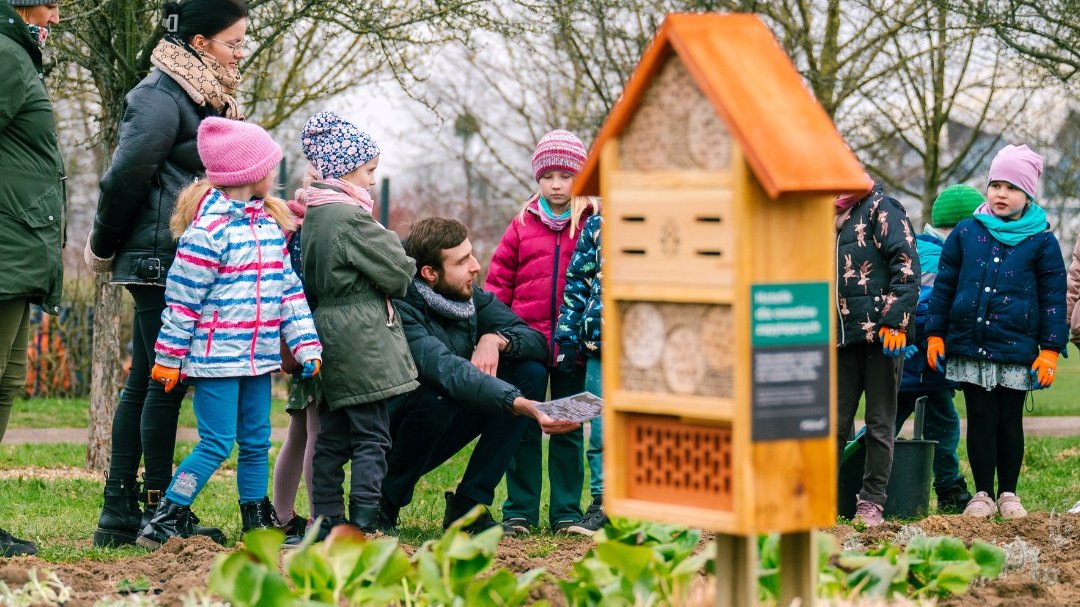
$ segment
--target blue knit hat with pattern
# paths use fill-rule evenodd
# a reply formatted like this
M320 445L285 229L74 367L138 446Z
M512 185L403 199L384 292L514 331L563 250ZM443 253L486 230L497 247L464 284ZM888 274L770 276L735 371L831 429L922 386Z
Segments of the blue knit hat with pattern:
M340 178L380 155L380 149L372 138L354 125L332 112L326 111L313 115L306 123L301 134L301 141L305 157L324 178L331 179Z

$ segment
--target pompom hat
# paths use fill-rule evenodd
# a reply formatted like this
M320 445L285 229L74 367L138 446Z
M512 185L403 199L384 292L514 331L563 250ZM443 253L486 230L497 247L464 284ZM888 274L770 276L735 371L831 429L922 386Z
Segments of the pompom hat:
M988 178L988 184L995 181L1005 181L1024 191L1033 202L1035 200L1038 185L1044 166L1043 158L1025 145L1007 145L998 152L991 163Z
M962 220L972 216L975 210L985 202L983 194L973 187L965 184L956 184L943 189L934 202L932 208L932 225L936 228L953 228Z
M301 134L301 141L304 154L307 159L323 178L329 179L339 178L351 172L380 155L380 149L371 137L351 123L332 112L326 111L313 115L306 123Z
M575 175L580 172L587 158L586 148L578 137L566 130L558 129L548 133L541 138L536 147L532 160L532 167L535 179L538 181L545 172L556 170L568 172Z
M206 176L212 185L221 187L240 186L258 183L277 167L282 158L282 151L267 131L257 124L217 117L208 117L201 122L198 130L197 145L199 155L206 169Z

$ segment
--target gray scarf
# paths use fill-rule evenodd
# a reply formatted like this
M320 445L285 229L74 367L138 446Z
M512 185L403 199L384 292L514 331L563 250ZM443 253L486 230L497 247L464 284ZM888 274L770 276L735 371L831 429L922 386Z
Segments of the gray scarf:
M424 282L414 277L412 282L429 307L444 317L452 319L467 319L475 315L475 306L471 298L467 301L459 301L451 300L437 293Z

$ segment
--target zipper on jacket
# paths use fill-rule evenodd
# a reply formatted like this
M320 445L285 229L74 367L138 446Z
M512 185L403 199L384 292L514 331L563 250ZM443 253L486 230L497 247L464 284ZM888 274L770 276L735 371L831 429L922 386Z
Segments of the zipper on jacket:
M835 251L835 273L836 283L834 287L836 293L834 302L838 313L840 335L839 344L843 345L845 341L844 319L841 311L839 290L840 270L839 251L840 237L842 230L841 226L841 230L837 232Z
M561 243L561 232L555 232L555 236L556 240L554 254L554 267L552 285L552 292L550 314L549 351L549 365L554 361L557 355L555 348L555 333L557 326L557 316L558 310L557 293L559 278L559 266Z
M219 315L219 311L215 310L213 314L212 321L208 333L206 349L205 356L209 358L214 332L218 323Z
M256 303L255 324L251 345L250 354L250 361L252 373L256 374L255 357L256 348L261 321L261 281L263 264L262 260L261 243L258 238L255 226L257 216L257 212L251 212L250 228L255 242L255 248L257 255L257 274L255 284Z

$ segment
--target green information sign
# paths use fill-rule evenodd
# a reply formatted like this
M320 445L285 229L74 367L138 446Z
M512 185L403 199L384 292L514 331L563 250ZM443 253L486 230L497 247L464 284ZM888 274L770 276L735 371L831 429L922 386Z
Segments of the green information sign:
M751 286L752 312L752 346L802 345L828 343L831 306L828 283L822 282L807 283L759 284Z
M829 434L830 328L831 305L828 282L760 284L751 286L752 406L752 441L766 441L821 437Z

